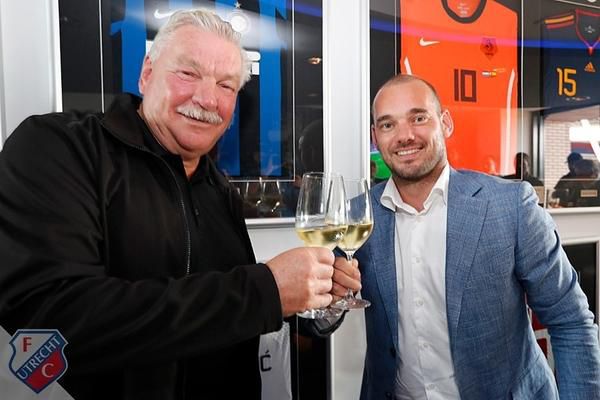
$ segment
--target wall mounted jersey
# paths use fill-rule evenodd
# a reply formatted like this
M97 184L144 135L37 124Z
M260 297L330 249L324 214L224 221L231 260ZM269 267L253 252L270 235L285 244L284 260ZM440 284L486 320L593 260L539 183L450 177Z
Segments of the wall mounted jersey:
M513 160L517 147L517 119L519 72L518 65L518 16L516 12L494 1L486 0L438 0L434 1L400 0L401 46L400 64L402 73L418 75L430 82L437 90L443 105L449 109L455 122L455 132L447 141L448 158L453 167L474 169L486 172L505 174L513 172Z
M546 17L543 22L542 41L543 49L544 105L548 112L562 111L568 109L600 104L600 49L598 49L600 40L600 12L577 9L569 13Z

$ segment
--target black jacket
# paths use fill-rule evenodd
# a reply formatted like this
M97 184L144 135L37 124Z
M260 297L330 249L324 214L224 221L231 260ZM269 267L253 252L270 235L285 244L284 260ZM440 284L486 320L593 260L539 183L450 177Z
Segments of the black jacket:
M189 242L180 191L168 163L143 147L143 132L136 112L140 99L130 95L118 96L106 114L60 113L31 117L24 121L8 139L0 155L0 324L10 333L19 328L59 329L69 343L64 351L70 366L60 382L75 399L197 399L260 398L260 379L257 359L259 334L279 329L282 323L281 306L274 278L266 266L255 262L242 213L242 204L238 194L210 163L210 174L217 181L247 247L248 265L233 266L229 271L206 271L186 275L189 258Z

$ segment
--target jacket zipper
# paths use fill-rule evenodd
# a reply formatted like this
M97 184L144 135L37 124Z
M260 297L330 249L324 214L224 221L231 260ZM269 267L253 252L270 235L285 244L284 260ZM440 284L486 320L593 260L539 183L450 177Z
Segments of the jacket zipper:
M180 206L182 211L185 228L186 246L186 262L185 275L190 275L191 255L191 235L187 217L187 213L185 209L185 204L183 198L183 192L179 183L172 169L167 162L157 155L140 146L138 146L128 143L124 143L145 153L149 154L162 162L170 173L175 183L179 195L178 197Z
M180 206L182 210L185 228L186 238L186 275L190 275L191 253L191 235L184 202L183 197L183 192L179 183L173 171L169 165L161 157L161 161L165 164L174 180L178 190L179 196L179 200Z

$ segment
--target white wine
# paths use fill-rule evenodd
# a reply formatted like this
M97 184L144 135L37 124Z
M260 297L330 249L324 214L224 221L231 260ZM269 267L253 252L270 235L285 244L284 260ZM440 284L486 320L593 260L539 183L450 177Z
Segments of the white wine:
M324 225L326 226L321 226L302 228L297 228L296 231L301 240L308 246L313 247L325 247L331 250L335 248L337 244L344 236L347 229L347 225Z
M372 231L373 227L373 222L365 222L367 223L350 224L343 238L338 245L341 250L348 252L353 252L359 249L369 237Z

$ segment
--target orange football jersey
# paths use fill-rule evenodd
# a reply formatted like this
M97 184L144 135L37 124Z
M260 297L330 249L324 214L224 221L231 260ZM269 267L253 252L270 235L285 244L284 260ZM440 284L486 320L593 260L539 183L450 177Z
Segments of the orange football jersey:
M455 131L447 141L448 157L451 165L456 168L468 168L496 174L507 174L514 171L514 156L518 147L517 139L518 51L518 17L515 11L491 0L439 0L433 1L411 0L400 0L401 40L401 72L419 76L430 82L437 90L443 105L449 109L455 123Z

